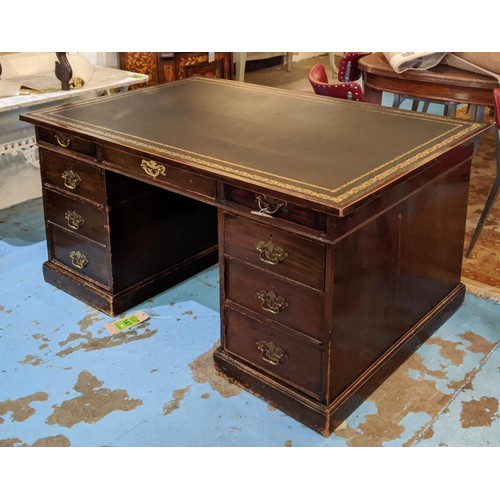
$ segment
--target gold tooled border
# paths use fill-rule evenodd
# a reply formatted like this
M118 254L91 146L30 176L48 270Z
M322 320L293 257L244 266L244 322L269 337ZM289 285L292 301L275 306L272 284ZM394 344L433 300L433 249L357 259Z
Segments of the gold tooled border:
M363 191L391 175L428 156L440 149L479 128L481 124L450 118L391 109L375 105L362 104L367 112L386 113L398 113L417 120L442 121L454 126L449 130L410 150L333 189L274 174L252 167L228 161L128 134L97 125L93 125L59 114L64 111L88 106L103 101L101 97L67 105L60 105L29 114L51 118L52 123L74 126L79 130L169 156L173 159L187 161L216 171L238 176L326 201L339 203ZM245 90L263 93L279 93L299 100L314 100L323 99L324 104L346 105L350 106L359 104L354 102L347 102L325 98L309 94L233 81L199 78L192 78L188 80L181 80L168 84L168 86L180 85L190 81L200 81L204 84L211 84L245 88ZM128 92L105 97L106 101L128 97ZM370 178L336 196L336 193L369 176ZM148 87L135 92L143 93L157 91L159 87ZM376 173L398 160L403 160L394 166L377 174ZM430 146L418 153L412 154L426 146ZM452 134L459 129L458 133Z

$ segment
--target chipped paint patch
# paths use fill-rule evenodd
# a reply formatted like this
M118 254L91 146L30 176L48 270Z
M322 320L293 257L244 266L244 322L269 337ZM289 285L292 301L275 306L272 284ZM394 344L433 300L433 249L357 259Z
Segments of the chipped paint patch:
M50 342L50 339L45 336L46 335L40 334L35 334L31 336L33 337L32 338L36 340L41 340L45 342ZM37 322L33 322L33 324L38 324Z
M37 439L31 446L34 447L67 447L71 446L70 440L66 436L60 435ZM30 446L17 438L10 438L8 439L0 440L0 447L25 447Z
M55 435L57 436L52 436L39 439L32 444L33 447L67 447L71 446L70 440L66 437L62 435Z
M84 339L85 341L75 346L59 351L56 355L60 357L66 356L81 350L88 352L102 349L114 347L149 338L155 335L158 331L157 329L153 330L146 328L144 332L140 333L137 330L145 328L145 325L140 325L135 329L126 330L119 333L98 338L93 337L90 331L83 335L75 333L73 333L65 340L58 344L62 346L72 342L78 339Z
M466 401L462 402L462 408L460 420L463 428L476 427L491 426L492 422L498 417L498 412L499 404L497 398L487 397L482 397L478 400Z
M53 405L54 413L47 418L46 423L50 425L58 425L69 428L78 423L84 422L89 423L95 423L114 411L130 411L143 404L142 400L136 399L130 400L127 391L123 390L97 389L104 383L85 370L78 375L78 379L74 387L75 391L83 395L64 402L59 406Z
M10 438L6 439L0 440L0 447L13 447L17 445L22 443L22 441L17 438Z
M7 400L0 403L0 415L4 415L12 411L11 420L14 421L21 422L26 420L30 417L35 414L35 410L29 405L36 401L47 401L48 397L48 394L44 392L39 391L34 394L13 400ZM0 423L2 423L6 420L0 417Z
M463 350L459 349L459 346L464 345L460 342L453 342L437 337L432 337L426 341L426 344L431 345L437 345L439 348L440 355L444 358L449 360L453 365L458 366L462 364L466 354Z
M212 349L201 355L189 364L193 377L194 381L201 384L204 383L208 383L214 391L218 392L221 396L227 398L239 395L243 390L236 385L229 382L223 377L216 372L213 360L213 354L218 344L216 344Z
M496 342L491 342L469 330L461 334L460 333L460 337L467 341L470 344L467 348L467 350L474 353L478 353L487 354L496 347Z
M192 310L189 310L184 312L183 311L182 315L192 316L192 317L195 321L197 318L197 317Z
M428 370L419 354L414 354L403 363L403 365L390 376L387 381L376 390L369 399L375 404L377 411L373 414L367 415L364 421L354 428L338 429L334 434L345 439L348 446L381 446L387 442L396 440L402 436L405 428L400 422L407 416L413 413L427 413L430 417L437 415L451 397L438 390L436 386L436 381L426 378L430 373L444 377L444 373ZM419 371L420 375L415 381L415 371Z
M376 413L366 416L364 423L354 426L336 430L335 434L345 439L348 446L380 446L391 441L402 440L408 419L416 415L421 423L409 425L416 430L411 437L406 436L403 446L412 446L420 439L429 439L433 432L430 425L441 413L445 413L456 392L472 386L472 382L482 364L465 373L457 380L448 380L447 387L453 392L449 393L441 391L437 384L439 380L447 380L449 375L444 364L442 370L432 370L427 367L419 354L415 352L405 363L388 378L386 382L375 391L369 399L376 405ZM496 345L469 330L459 335L462 341L453 342L437 337L432 337L425 343L439 346L439 355L455 366L462 366L467 352L488 355ZM476 422L490 422L489 418L497 412L498 404L491 401L482 401L482 414L477 405L468 409L476 411Z
M412 373L416 380L422 380L429 377L442 380L446 379L447 375L444 370L432 370L425 365L422 357L417 354L411 358L412 366L408 371ZM418 377L415 373L419 373Z
M87 313L78 323L79 328L80 326L80 331L83 332L92 326L94 323L102 318L102 314L100 312L93 309L89 308L91 312Z
M430 428L426 429L422 436L423 439L430 439L433 437L434 433L434 431L432 427L428 427Z
M32 355L26 355L24 359L21 361L19 361L19 364L24 365L30 364L34 366L36 366L42 363L42 359L38 356Z
M163 411L163 415L168 415L173 411L179 408L181 402L190 389L190 385L182 389L174 390L172 395L174 399L164 406Z
M293 445L291 440L287 440L286 442L285 440L284 446L287 447L292 447Z

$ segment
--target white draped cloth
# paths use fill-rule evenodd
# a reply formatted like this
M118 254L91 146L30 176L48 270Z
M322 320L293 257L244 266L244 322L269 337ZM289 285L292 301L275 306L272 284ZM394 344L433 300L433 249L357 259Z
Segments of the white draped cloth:
M468 71L482 74L490 76L496 79L500 82L500 53L482 52L398 52L383 52L384 55L393 69L397 73L402 73L408 70L425 70L433 67L440 63Z

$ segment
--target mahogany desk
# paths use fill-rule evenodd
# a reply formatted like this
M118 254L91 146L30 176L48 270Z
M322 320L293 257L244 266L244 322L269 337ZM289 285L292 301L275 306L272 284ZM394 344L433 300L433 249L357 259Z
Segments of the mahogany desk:
M211 264L220 261L221 344L215 355L217 371L326 436L396 367L457 309L463 300L464 287L460 282L469 175L474 139L488 128L480 124L224 80L194 78L91 101L47 109L21 117L35 125L40 151L49 260L44 265L45 280L106 313L118 314Z
M492 90L500 85L496 79L488 76L466 71L441 64L425 71L409 70L399 74L394 71L383 54L379 52L365 56L359 60L359 67L361 71L365 89L365 101L380 105L383 91L434 101L457 103L462 103L480 106L494 106Z

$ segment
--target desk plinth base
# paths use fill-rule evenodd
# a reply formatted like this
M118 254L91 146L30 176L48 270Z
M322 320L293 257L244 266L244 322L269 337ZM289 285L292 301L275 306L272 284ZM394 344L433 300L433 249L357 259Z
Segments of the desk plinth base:
M462 304L465 294L465 286L461 283L439 303L423 318L409 330L371 366L343 392L329 404L322 403L274 379L234 357L220 348L214 352L215 369L225 378L283 411L305 425L327 437L394 371L450 317Z
M204 270L218 262L218 254L217 245L199 254L194 258L189 259L140 281L116 293L111 292L89 281L85 280L53 262L44 262L43 271L45 281L110 316L115 316L129 309L163 291Z

